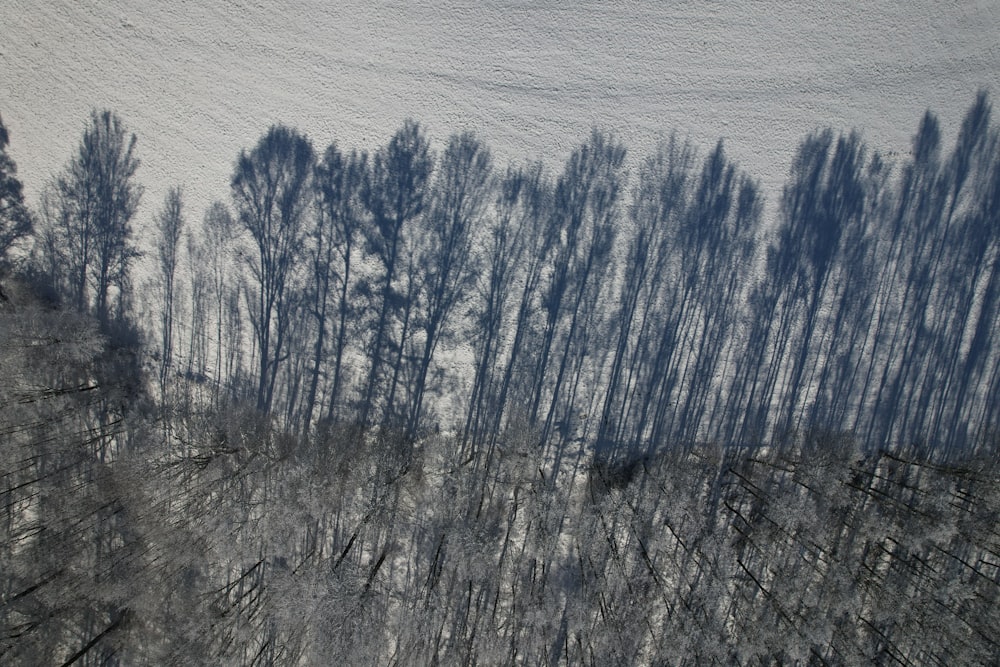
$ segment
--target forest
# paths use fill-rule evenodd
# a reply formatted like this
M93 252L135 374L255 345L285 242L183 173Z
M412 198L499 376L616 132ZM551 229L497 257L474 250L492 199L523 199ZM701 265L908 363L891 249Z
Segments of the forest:
M94 109L66 166L27 203L15 164L16 139L0 124L0 661L10 665L638 664L992 664L1000 659L1000 341L1000 135L986 91L974 97L949 146L932 111L919 120L907 155L880 155L855 131L817 130L801 140L770 221L759 182L727 156L722 140L706 152L675 133L638 159L610 132L594 129L556 170L542 162L500 165L473 132L433 140L411 119L371 154L331 143L322 148L291 126L273 125L235 157L230 185L204 212L189 212L182 183L170 188L142 226L141 141L115 111Z

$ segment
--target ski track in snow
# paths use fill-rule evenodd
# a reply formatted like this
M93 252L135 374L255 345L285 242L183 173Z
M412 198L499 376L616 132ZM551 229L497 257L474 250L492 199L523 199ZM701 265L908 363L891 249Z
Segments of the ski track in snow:
M494 150L498 164L541 158L552 173L593 126L613 131L628 147L633 168L672 129L691 139L703 155L721 138L730 154L763 183L771 218L798 141L818 126L860 130L872 148L903 155L925 108L938 113L948 143L978 88L1000 93L1000 3L990 2L855 3L767 2L726 6L697 2L662 3L649 0L615 3L444 2L435 4L292 1L276 11L259 2L175 3L54 1L41 4L10 0L0 6L0 113L11 132L11 150L32 205L46 180L65 164L76 147L92 107L115 109L139 137L140 181L147 187L136 224L147 229L169 186L184 184L188 222L197 222L212 199L229 200L229 177L238 151L251 147L271 123L282 122L308 133L319 152L333 139L343 148L374 149L386 142L407 116L421 121L438 148L452 131L475 130Z

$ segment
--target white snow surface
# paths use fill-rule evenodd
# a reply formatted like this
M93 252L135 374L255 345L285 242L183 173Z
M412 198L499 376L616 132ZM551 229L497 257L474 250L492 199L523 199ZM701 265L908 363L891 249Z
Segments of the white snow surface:
M377 149L410 116L421 122L438 146L452 131L473 130L491 146L499 164L542 158L553 173L593 126L612 131L629 147L633 165L652 150L657 138L675 129L705 152L721 138L733 157L763 183L772 212L799 140L817 127L858 128L875 149L904 154L924 109L937 112L949 143L978 88L1000 92L1000 1L857 1L667 2L660 0L554 2L358 2L219 0L213 2L133 0L6 0L0 4L0 114L11 132L11 151L33 205L44 182L69 160L93 108L115 109L139 137L140 181L147 187L137 224L146 227L170 185L184 185L188 220L198 220L212 199L229 200L229 180L238 151L252 146L271 123L282 122L309 134L320 152L333 139L342 148Z

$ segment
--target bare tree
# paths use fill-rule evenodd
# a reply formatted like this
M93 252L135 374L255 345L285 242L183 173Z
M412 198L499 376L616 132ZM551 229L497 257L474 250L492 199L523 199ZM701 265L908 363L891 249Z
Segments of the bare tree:
M497 391L496 404L492 412L492 427L483 429L491 433L491 444L495 441L503 424L508 405L515 395L524 402L517 417L526 417L534 385L533 367L522 374L523 367L535 365L530 354L533 340L535 321L543 309L540 303L544 277L552 263L552 256L560 240L560 230L552 213L553 201L553 187L539 162L527 169L509 172L503 182L500 209L513 208L520 220L519 228L524 231L524 243L522 264L523 279L514 324L514 332L506 358L502 361L503 373ZM494 246L494 257L490 259L492 277L499 277L499 265L505 254L501 247ZM514 380L521 376L524 381L519 383Z
M186 238L188 265L189 306L188 347L186 371L188 378L204 384L208 367L208 324L209 294L211 279L209 267L211 262L210 257L214 250L199 236L188 230Z
M639 400L635 401L636 387L646 375L642 367L652 363L651 330L659 315L658 310L668 282L666 278L677 229L687 209L688 189L694 166L694 150L690 144L671 136L646 160L641 169L626 224L627 244L621 289L615 314L616 339L597 436L599 451L611 448L621 439L629 410L635 405L644 403L648 392L640 392Z
M162 280L163 300L163 310L161 315L162 337L162 353L160 379L164 385L171 366L174 346L175 288L175 277L180 247L180 241L184 225L183 212L183 199L180 187L172 187L165 196L162 210L155 217L157 233L157 257Z
M708 396L722 390L720 385L713 389L735 323L753 255L761 206L756 184L728 160L720 141L705 159L698 180L692 179L685 209L673 231L670 267L676 272L669 295L664 330L657 347L657 365L648 374L656 380L645 389L654 406L649 412L652 444L656 445L672 438L690 442L698 436Z
M564 382L573 377L569 393L572 397L578 378L577 369L589 350L581 335L593 331L586 323L596 312L601 290L611 287L611 281L602 279L601 271L610 261L624 180L622 169L626 148L613 138L594 130L589 139L572 153L556 186L554 212L561 234L552 275L547 286L544 303L547 317L537 369L531 413L532 419L542 416L539 410L550 368L549 357L557 338L561 334L561 349L552 360L555 373L542 429L542 440L546 441L556 421L567 422L573 407L562 392ZM556 415L562 409L562 420Z
M362 190L363 201L372 218L366 239L369 252L378 260L381 269L380 286L373 295L377 304L378 314L370 347L370 367L362 401L360 417L363 424L367 423L371 415L382 374L383 356L392 342L391 332L394 314L404 305L405 295L400 295L394 284L399 271L404 247L404 227L424 212L427 195L427 185L434 165L427 140L418 124L408 119L387 145L375 154ZM404 341L400 339L396 345L397 357L401 355ZM393 377L398 377L398 364L394 364ZM386 395L392 396L395 392L390 387ZM386 405L386 417L393 407Z
M231 253L235 231L235 222L228 208L220 201L215 201L206 210L203 218L201 235L204 242L210 250L206 255L211 281L210 289L214 306L215 330L215 357L213 376L220 388L230 382L233 371L230 364L222 362L230 357L225 351L227 347L231 349L240 345L239 337L227 317L226 303L237 293L236 283L230 275L231 271Z
M327 418L332 418L343 386L343 365L352 310L349 295L354 279L352 274L359 234L363 220L359 198L367 166L367 155L353 152L347 157L331 143L316 168L314 183L317 210L315 224L310 233L309 262L312 274L309 289L309 310L315 321L315 341L313 347L311 376L304 407L303 427L309 427L317 400L318 389L329 348L330 309L331 299L336 298L336 322L334 329L332 378L327 399Z
M428 372L435 352L450 317L470 286L473 277L471 248L477 225L483 225L482 217L492 185L492 163L490 153L471 132L451 137L438 166L431 208L423 226L418 263L423 289L420 317L423 333L423 343L419 351L413 394L408 417L408 430L412 433L416 431L423 411Z
M755 311L741 369L733 393L742 399L745 411L739 439L762 436L770 423L782 432L797 426L801 412L802 389L808 367L820 365L809 362L816 352L816 342L822 335L823 305L829 297L832 279L844 257L844 246L864 236L857 228L865 222L866 190L863 175L866 148L857 133L836 137L830 129L809 135L800 145L790 174L791 182L785 187L779 212L781 223L774 243L767 249L766 276L754 289L751 298Z
M0 117L0 259L3 259L13 244L31 233L33 228L33 219L24 202L21 181L16 177L17 171L16 164L6 151L9 141L9 134Z
M279 125L271 127L250 152L241 151L231 182L232 193L240 222L253 239L257 256L245 259L254 283L254 293L247 296L258 350L257 408L267 412L271 407L278 368L285 357L285 345L294 303L291 285L295 267L303 251L305 220L309 207L309 190L315 158L311 142L295 130Z
M81 310L89 307L88 284L92 284L95 291L94 306L99 318L105 322L112 316L110 299L117 291L119 316L128 286L130 264L140 254L132 242L133 231L131 221L140 201L143 188L133 180L140 163L135 154L136 136L128 133L124 124L116 114L106 110L92 112L89 125L84 132L78 151L55 182L59 195L55 203L62 209L53 217L69 264L70 286L75 304Z
M549 231L551 188L543 178L541 165L537 163L529 168L510 168L495 188L496 194L480 261L484 264L478 287L479 298L472 306L476 334L473 343L476 365L464 435L474 440L496 434L500 427L512 374L517 364L532 314L535 296L554 238ZM517 280L524 281L517 314L507 313ZM513 335L505 342L505 329L513 319Z

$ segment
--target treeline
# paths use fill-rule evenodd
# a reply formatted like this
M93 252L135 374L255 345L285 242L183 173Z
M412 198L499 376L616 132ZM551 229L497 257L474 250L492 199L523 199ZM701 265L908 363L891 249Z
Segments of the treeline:
M772 228L762 228L760 189L717 148L702 159L681 139L668 139L626 180L624 147L595 131L554 177L540 165L497 169L473 135L456 135L437 154L413 122L372 155L316 149L292 128L274 127L235 164L230 203L213 203L198 225L188 222L182 189L171 189L155 216L156 242L137 238L132 227L139 200L137 141L113 112L94 113L68 167L48 185L37 212L28 209L0 131L0 242L7 262L0 286L0 658L3 664L788 664L987 664L996 661L1000 603L1000 497L992 406L996 403L998 133L980 94L947 152L930 113L921 121L911 156L896 166L866 151L859 136L820 131L802 142ZM142 251L158 266L148 283L132 285Z
M7 283L8 301L1 310L0 427L3 432L0 542L0 662L11 665L218 664L222 665L433 664L702 665L992 664L1000 653L1000 532L1000 470L994 452L943 464L897 452L863 453L850 439L815 435L760 448L692 446L616 462L568 455L560 483L538 459L535 432L509 430L489 458L469 462L453 437L430 436L416 445L387 431L365 438L356 426L331 428L318 437L290 436L253 406L162 414L143 392L135 349L108 342L95 318L53 308L18 283Z
M677 136L664 141L629 175L624 145L596 129L554 176L541 164L497 168L487 147L471 133L454 134L435 152L418 123L407 121L385 146L367 155L331 144L321 151L292 127L274 126L236 160L228 200L212 204L197 224L189 221L180 186L169 191L155 219L155 239L136 240L132 221L142 190L136 182L136 140L113 112L94 113L75 157L44 191L32 261L70 301L108 321L127 313L142 314L164 391L194 379L204 399L252 403L293 432L307 433L332 421L395 428L415 436L438 427L461 433L463 443L493 439L512 423L531 423L555 456L570 440L596 441L602 451L653 449L663 443L706 441L747 443L802 429L846 430L868 443L928 447L944 453L995 438L1000 381L1000 352L991 335L998 323L998 198L1000 191L998 136L986 94L981 92L967 112L953 148L942 147L938 121L929 111L920 122L909 156L895 163L868 149L859 135L820 130L801 141L772 226L763 227L759 184L729 159L720 143L704 157ZM143 246L158 266L139 303L132 303L131 269Z

